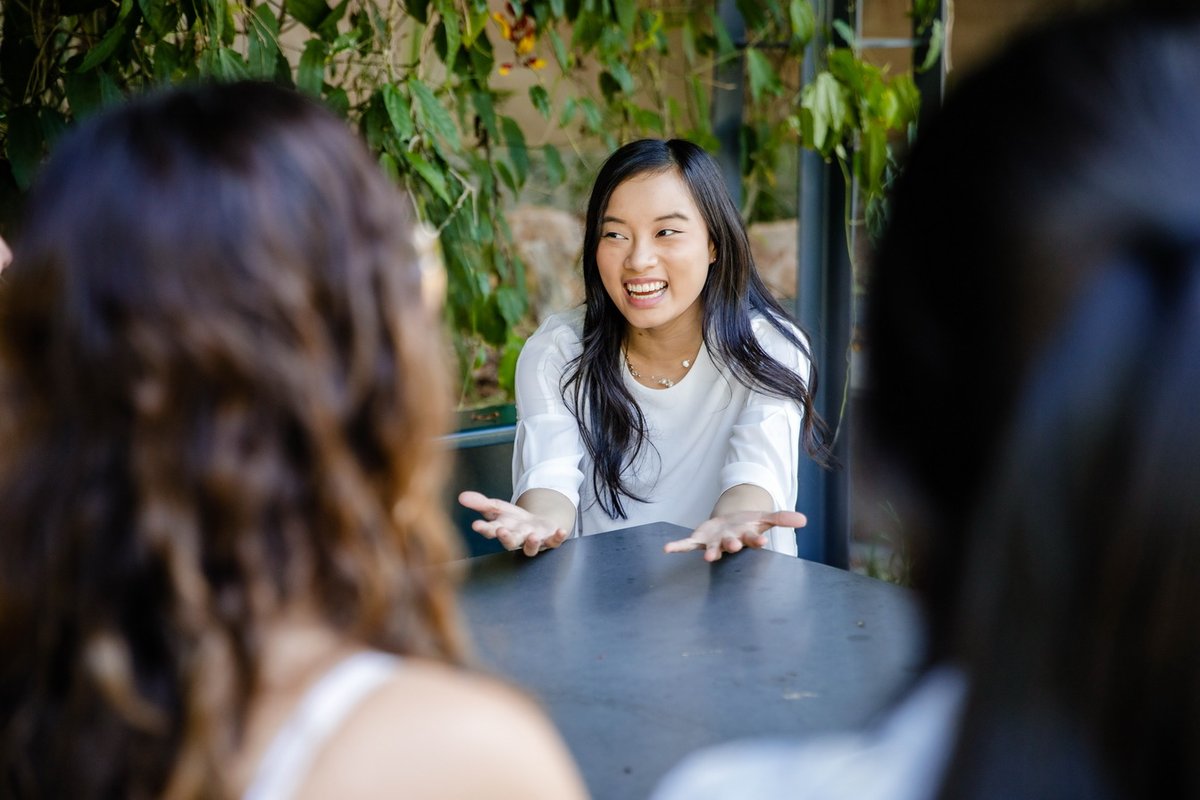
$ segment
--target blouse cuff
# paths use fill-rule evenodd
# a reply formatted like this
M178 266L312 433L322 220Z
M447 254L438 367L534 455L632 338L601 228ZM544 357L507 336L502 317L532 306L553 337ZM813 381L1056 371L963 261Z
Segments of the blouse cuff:
M724 466L720 473L720 492L723 493L734 486L745 484L753 485L763 489L769 494L775 506L774 510L793 510L784 506L783 499L783 492L774 473L763 465L751 462L734 462Z

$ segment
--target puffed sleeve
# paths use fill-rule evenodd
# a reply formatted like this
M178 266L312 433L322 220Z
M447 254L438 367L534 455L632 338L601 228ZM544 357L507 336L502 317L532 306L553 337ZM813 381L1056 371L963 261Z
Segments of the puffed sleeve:
M797 401L750 391L745 404L732 429L729 446L720 476L720 492L742 483L759 486L770 494L777 510L793 510L796 502L803 412ZM770 356L808 381L811 373L810 363L803 353L762 318L754 319L753 327L759 342Z
M515 382L518 421L515 436L513 462L513 501L529 489L540 488L555 490L567 497L578 508L583 474L580 467L584 451L576 419L564 401L561 386L566 367L582 350L580 335L581 318L572 312L548 318L526 343L518 359Z

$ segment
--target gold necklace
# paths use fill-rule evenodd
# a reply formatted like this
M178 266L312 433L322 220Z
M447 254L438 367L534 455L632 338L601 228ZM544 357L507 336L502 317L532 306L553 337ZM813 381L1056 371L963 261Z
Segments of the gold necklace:
M653 375L643 376L632 364L626 351L624 355L625 364L630 374L636 379L642 380L643 379L657 384L665 388L669 388L675 385L677 381L664 377ZM684 359L680 362L685 372L685 376L687 371L693 363L693 359Z

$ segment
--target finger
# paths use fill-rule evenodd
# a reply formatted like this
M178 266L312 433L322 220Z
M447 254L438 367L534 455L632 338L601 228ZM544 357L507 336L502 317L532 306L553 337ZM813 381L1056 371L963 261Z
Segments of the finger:
M496 537L505 548L506 550L513 551L521 548L522 541L517 535L505 528L496 528Z
M721 546L726 552L733 553L739 552L743 547L743 543L741 539L736 537L726 537L721 540Z
M560 528L543 543L543 549L549 549L556 548L564 542L568 535L567 531Z
M476 532L488 539L496 539L495 526L484 520L476 520L471 523L471 528Z
M460 504L479 513L489 520L494 520L502 513L511 511L517 507L509 503L495 498L490 498L478 492L468 490L461 493L458 498Z
M705 549L704 559L709 562L714 562L722 558L722 549L720 541L707 545Z
M535 556L540 552L542 541L537 537L533 535L529 535L525 539L523 543L522 549L525 555L529 557Z
M480 511L491 507L491 499L479 492L469 490L461 492L458 496L458 502L462 505L473 510Z
M805 526L807 522L805 515L801 513L793 511L778 511L769 514L765 514L762 518L762 522L773 526L799 528Z
M768 545L768 537L764 534L754 534L743 537L742 541L744 545L753 548L762 548Z
M703 543L690 537L666 543L664 547L664 552L669 553L676 553L687 552L704 547Z

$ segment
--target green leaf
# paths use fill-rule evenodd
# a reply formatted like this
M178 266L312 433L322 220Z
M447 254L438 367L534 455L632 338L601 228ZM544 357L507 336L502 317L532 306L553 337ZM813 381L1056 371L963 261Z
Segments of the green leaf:
M246 64L238 53L227 47L220 47L217 51L217 76L223 80L234 81L248 78L249 74Z
M856 46L856 35L852 27L843 20L834 20L832 24L834 29L847 46L853 48Z
M551 115L550 95L542 85L534 85L529 88L529 97L531 102L544 119L549 120Z
M789 6L789 21L791 26L793 42L801 47L807 44L812 38L815 32L816 21L814 11L810 0L791 0Z
M598 80L600 89L607 103L612 104L621 93L621 85L611 73L605 69L600 75Z
M945 30L943 22L939 19L934 19L930 32L928 48L922 63L917 69L918 72L925 72L932 68L937 62L945 43Z
M278 46L278 23L267 4L260 4L251 17L247 27L249 72L255 77L265 79L271 78L275 72L280 53Z
M487 36L478 36L469 52L471 65L475 74L481 76L490 76L494 65L494 52L490 40Z
M562 71L568 71L571 67L571 60L565 45L561 37L556 30L550 29L548 33L556 59Z
M412 112L408 99L399 90L395 85L390 83L383 86L382 95L384 106L391 124L398 139L404 142L412 138L415 134Z
M319 39L310 39L305 46L300 59L297 76L297 88L313 96L320 96L324 81L324 74L327 51L327 46L325 42Z
M439 102L429 86L414 77L409 79L408 84L411 96L416 100L416 118L419 125L431 140L434 146L440 153L443 145L454 151L460 149L460 140L457 128L451 115Z
M520 352L526 341L509 331L497 367L497 378L500 388L510 395L515 391L515 375L517 362Z
M680 33L681 37L681 44L686 63L690 66L695 63L697 56L696 44L694 27L690 15L685 17L682 24Z
M562 184L566 179L566 170L557 148L549 144L545 144L542 149L547 176L549 182L551 186L557 186Z
M174 31L178 23L181 14L178 3L173 0L138 0L138 5L144 18L149 26L158 37L162 37Z
M473 45L478 36L486 30L489 17L486 10L479 12L472 12L465 17L465 29L462 33L462 41L463 45L469 48Z
M710 98L708 86L701 80L699 76L693 75L688 80L691 98L694 108L694 118L707 121L710 117Z
M883 189L883 176L888 160L887 133L885 129L876 125L870 125L863 130L860 142L860 147L863 154L863 166L861 178L866 192L872 195L881 193Z
M316 31L323 40L330 42L335 41L339 34L338 28L341 20L343 18L348 7L349 0L343 0L338 5L330 9L320 23Z
M736 48L726 26L720 18L715 12L710 12L710 17L713 33L716 38L718 57L725 59L735 54Z
M496 161L494 165L495 170L500 177L502 182L509 188L512 193L517 193L519 188L512 172L503 161Z
M751 96L756 103L765 95L778 95L782 90L782 85L778 75L764 54L756 48L748 48L745 52L746 63L749 77Z
M126 26L122 21L109 30L96 46L88 50L82 62L77 68L77 72L88 72L108 60L127 37L129 32ZM122 9L132 1L125 0ZM122 18L126 15L122 13L118 16Z
M44 140L37 114L31 107L21 106L12 109L8 114L7 123L8 127L6 154L11 166L13 176L19 188L23 190L29 189L43 156Z
M100 87L100 101L103 108L123 101L126 98L123 92L106 70L101 69L98 71Z
M436 167L426 160L418 153L414 151L404 151L403 157L433 191L440 198L448 205L453 205L453 200L450 194L444 174Z
M502 317L510 326L520 322L526 311L526 305L524 293L511 286L500 286L496 291L497 306Z
M428 24L429 20L429 0L404 0L403 5L406 12L417 21L423 25Z
M801 116L805 144L828 157L838 144L850 118L850 108L843 86L828 72L822 72L802 91L801 106L804 112Z
M515 120L507 116L502 116L500 120L510 160L516 172L516 178L518 185L523 185L526 180L529 170L529 159L526 141L519 125Z
M462 37L458 17L456 14L450 14L442 17L440 25L444 28L446 44L446 58L445 63L450 64L454 61L462 42Z
M552 16L556 19L561 19L565 13L565 6L563 0L550 0L549 6Z
M484 129L489 137L495 141L500 137L491 94L483 91L472 92L472 101Z
M101 92L99 71L95 70L85 73L67 73L64 77L64 87L69 108L73 116L77 119L82 119L101 107Z
M651 132L662 136L666 130L662 116L658 113L650 109L642 108L634 106L631 110L632 117L637 126L643 131Z
M379 163L382 170L393 184L399 184L399 166L397 161L390 153L384 152L379 156Z
M560 128L565 128L569 126L574 118L577 105L576 100L574 96L567 96L564 101L562 110L560 113L558 123Z
M325 0L286 0L285 5L286 11L309 30L315 33L319 28L331 11Z
M213 41L224 41L226 32L226 25L228 8L225 0L206 0L208 11L205 17ZM214 58L210 61L214 66L214 72L218 59Z
M175 81L176 74L180 69L180 60L179 49L174 43L167 41L159 41L154 47L153 75L156 82L161 83L171 83Z
M608 64L608 71L617 82L624 93L632 93L635 88L634 78L625 64L621 62L613 61Z
M325 105L341 118L346 118L350 109L350 100L347 91L341 87L332 87L326 94L324 98Z
M621 33L626 37L632 37L635 25L637 8L634 0L612 0L616 17Z
M603 127L603 116L601 111L594 101L585 97L578 102L578 106L582 111L584 115L587 128L593 132L599 132Z
M360 122L360 129L371 152L378 152L385 147L385 142L389 139L387 127L389 123L388 116L382 100L382 91L377 91L369 100Z

